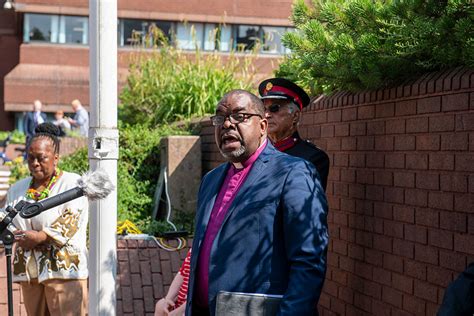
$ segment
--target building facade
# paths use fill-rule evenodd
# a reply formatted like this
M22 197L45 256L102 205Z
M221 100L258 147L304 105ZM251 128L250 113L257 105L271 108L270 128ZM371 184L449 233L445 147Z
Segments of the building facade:
M32 110L32 101L39 98L43 103L45 112L52 113L60 109L66 112L71 112L70 103L73 99L80 99L87 108L89 102L88 11L88 0L0 0L5 9L0 8L0 104L0 130L8 130L21 127L23 112ZM271 75L281 58L287 51L281 41L281 36L292 29L289 17L291 13L291 0L179 0L172 1L158 0L141 0L133 1L118 0L117 40L118 45L119 89L125 82L131 54L139 47L147 49L147 36L151 27L158 27L168 39L179 48L192 54L196 48L203 52L218 52L224 55L237 51L244 55L247 51L257 50L258 55L255 60L256 68L261 77Z

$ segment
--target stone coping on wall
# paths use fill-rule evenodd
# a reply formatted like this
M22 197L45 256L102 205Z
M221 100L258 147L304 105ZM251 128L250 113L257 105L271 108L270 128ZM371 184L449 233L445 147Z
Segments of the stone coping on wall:
M385 101L419 98L427 95L434 96L438 94L451 93L457 90L466 90L474 87L474 69L462 67L458 67L450 70L428 73L415 80L408 80L400 85L395 87L354 93L342 91L329 96L325 95L320 95L313 98L311 103L307 110L320 110L353 105L360 105L370 103Z

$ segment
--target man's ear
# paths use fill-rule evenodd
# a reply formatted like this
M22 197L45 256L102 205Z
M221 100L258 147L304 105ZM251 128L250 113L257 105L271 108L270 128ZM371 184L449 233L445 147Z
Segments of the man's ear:
M261 136L265 135L267 132L268 127L268 123L267 119L264 118L260 120Z
M297 110L293 112L292 123L293 127L294 126L298 125L299 121L300 121L301 115L302 114L300 110Z

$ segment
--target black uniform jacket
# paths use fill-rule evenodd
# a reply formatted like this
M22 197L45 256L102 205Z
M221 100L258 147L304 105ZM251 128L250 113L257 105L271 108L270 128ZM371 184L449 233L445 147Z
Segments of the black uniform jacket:
M297 131L291 136L297 139L295 145L288 149L284 150L284 152L290 155L302 158L314 164L320 176L323 189L326 191L327 181L329 170L329 158L327 154L321 149L316 146L310 142L301 138Z

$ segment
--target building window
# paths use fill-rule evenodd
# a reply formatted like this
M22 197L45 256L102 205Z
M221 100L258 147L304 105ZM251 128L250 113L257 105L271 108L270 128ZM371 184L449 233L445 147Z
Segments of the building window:
M177 48L182 49L189 50L202 49L203 40L204 36L204 23L178 23L177 27L176 36L176 44Z
M159 39L157 35L153 32L155 27L160 30L167 39L171 40L173 29L173 22L145 20L129 19L121 19L119 22L119 46L136 46L153 47Z
M260 41L261 36L260 33L260 27L258 26L243 25L239 25L235 27L235 43L236 47L235 48L239 51L244 51L253 50Z
M286 30L286 27L272 27L262 26L262 44L261 51L262 53L281 54L285 53L285 48L282 43L281 39Z
M27 42L33 41L50 42L57 42L58 24L58 18L57 16L37 14L25 14L24 25L24 41Z
M159 29L169 42L173 42L178 49L190 50L201 49L207 51L213 51L228 52L232 50L243 51L251 51L255 49L264 54L287 54L291 51L284 47L281 39L284 33L294 31L294 28L253 25L221 25L214 23L205 23L189 22L185 23L165 21L130 19L119 19L118 24L118 46L127 46L154 47L159 44L160 36L154 30ZM24 20L24 42L40 42L77 44L88 45L88 17L59 15L35 14L26 13Z
M31 42L36 41L41 42L58 43L87 44L88 40L88 17L72 16L44 15L42 14L25 14L24 25L24 42Z
M232 27L225 25L219 25L210 23L206 23L204 27L204 50L211 51L217 51L226 52L230 51L232 43Z
M60 31L59 42L61 43L88 44L88 17L70 16L60 16Z

